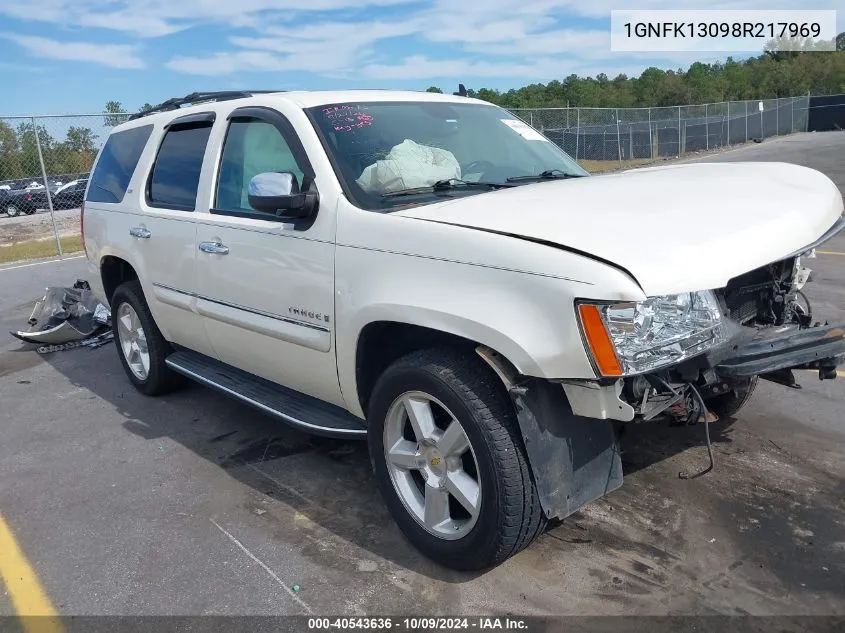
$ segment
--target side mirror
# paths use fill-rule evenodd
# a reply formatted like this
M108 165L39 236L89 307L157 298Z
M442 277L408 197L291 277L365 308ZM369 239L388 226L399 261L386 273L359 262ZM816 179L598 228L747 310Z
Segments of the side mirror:
M281 218L294 219L303 219L309 217L316 211L318 203L318 194L314 192L300 192L296 176L290 172L264 172L258 174L251 179L248 186L248 199L250 206L258 211L269 213Z

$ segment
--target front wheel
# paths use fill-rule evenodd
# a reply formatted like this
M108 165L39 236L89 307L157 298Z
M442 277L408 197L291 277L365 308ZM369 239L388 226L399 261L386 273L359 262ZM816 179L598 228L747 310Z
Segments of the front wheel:
M442 565L460 570L479 570L495 566L529 545L541 533L546 523L518 429L513 406L499 378L471 351L447 349L416 351L394 363L379 379L373 392L369 409L369 448L375 476L385 502L403 533L423 554Z
M758 376L754 376L750 378L735 382L732 386L731 391L707 399L705 403L709 409L715 413L721 418L727 418L735 416L749 401L758 383Z
M18 216L20 212L18 208L14 205L9 205L6 209L6 214L10 217L14 217Z

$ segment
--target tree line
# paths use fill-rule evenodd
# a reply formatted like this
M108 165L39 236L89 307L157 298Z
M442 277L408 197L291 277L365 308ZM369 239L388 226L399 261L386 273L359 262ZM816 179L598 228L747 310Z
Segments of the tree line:
M40 179L42 175L38 150L40 144L41 154L48 175L78 174L88 172L94 162L99 146L97 142L99 137L90 127L80 126L69 126L62 140L55 138L43 124L34 125L31 120L24 120L16 125L0 119L0 181L26 179ZM103 123L107 127L112 127L126 120L127 114L120 102L109 100L104 109Z
M467 90L468 96L481 99L509 109L553 107L654 107L790 97L810 94L817 95L845 93L845 31L836 37L836 51L817 51L811 46L799 51L768 51L740 62L728 57L724 63L707 64L695 62L688 69L666 70L654 67L647 68L637 78L621 74L611 79L605 74L585 78L572 74L561 80L534 84L506 91L483 88ZM428 92L443 92L438 86L431 86Z

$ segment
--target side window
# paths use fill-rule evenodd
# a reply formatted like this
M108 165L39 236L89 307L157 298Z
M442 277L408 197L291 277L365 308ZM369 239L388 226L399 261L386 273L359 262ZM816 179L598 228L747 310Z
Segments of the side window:
M147 203L154 207L191 211L195 210L199 182L205 150L211 129L211 122L173 127L166 132L156 157L148 183L147 194Z
M248 186L251 179L258 174L264 172L292 172L296 177L298 186L302 187L304 174L297 162L291 149L280 131L272 124L257 118L232 119L227 131L222 154L214 207L221 210L232 211L255 211L248 203Z
M87 202L120 203L123 199L140 157L153 129L153 125L145 125L114 133L110 135L104 146L91 178L91 183L86 200Z

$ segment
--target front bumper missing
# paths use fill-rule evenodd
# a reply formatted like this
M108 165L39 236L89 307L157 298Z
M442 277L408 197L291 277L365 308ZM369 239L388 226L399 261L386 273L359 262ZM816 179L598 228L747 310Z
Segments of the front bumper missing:
M725 379L747 377L794 369L818 369L820 379L834 379L837 375L837 367L845 362L845 324L836 324L803 329L791 328L771 328L757 331L752 337L735 343L729 357L719 362L714 368L716 374Z

